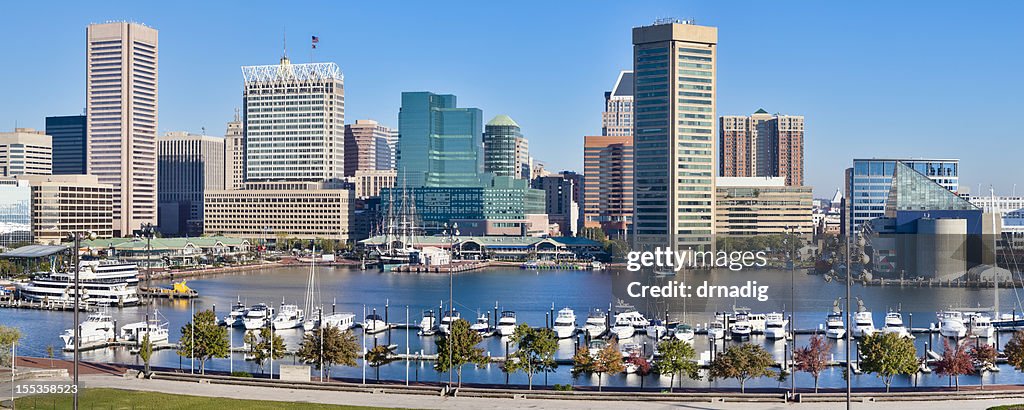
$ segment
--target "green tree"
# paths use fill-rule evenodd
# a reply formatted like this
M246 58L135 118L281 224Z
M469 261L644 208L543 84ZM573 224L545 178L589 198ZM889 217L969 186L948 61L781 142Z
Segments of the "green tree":
M1013 366L1018 370L1024 371L1024 330L1014 332L1014 334L1004 347L1003 353L1007 356L1007 362Z
M828 368L831 352L831 344L826 341L821 335L816 335L811 337L808 345L795 350L793 354L796 370L808 373L813 377L815 393L818 393L818 384L820 373Z
M264 364L269 361L282 359L286 351L286 346L282 337L273 332L267 326L260 329L258 334L251 330L245 336L244 341L249 348L249 354L263 373L264 371ZM273 368L269 370L273 373Z
M614 259L621 259L625 258L630 249L627 243L622 240L617 239L613 240L608 240L604 246L604 250Z
M607 240L607 236L603 230L599 227L586 227L581 230L579 236L602 243Z
M149 331L144 336L139 349L139 357L143 360L144 366L144 373L147 378L150 374L150 362L152 357L153 351L153 345L151 341Z
M625 370L625 366L622 355L618 348L616 343L609 343L596 354L593 363L593 372L598 374L599 382L599 391L602 391L603 377L606 374L610 376L623 372Z
M339 327L329 325L322 329L316 329L312 332L305 334L296 355L305 363L311 364L318 370L325 370L328 380L330 376L330 370L333 365L340 365L353 367L357 365L356 359L359 355L359 348L354 335L350 330L341 331ZM321 331L323 334L321 339Z
M730 346L724 352L717 356L711 364L709 375L710 379L727 378L737 379L741 388L741 393L745 393L745 382L750 379L758 377L776 377L776 373L769 368L775 363L770 354L761 346L748 343Z
M335 252L336 248L336 241L331 239L317 238L316 242L316 246L322 253L327 254L331 254Z
M19 329L12 327L0 325L0 366L7 367L11 367L13 359L11 355L12 346L18 342L21 337L21 333Z
M995 363L998 353L994 345L986 343L984 344L977 344L971 349L969 354L976 363L976 367L980 369L982 377L980 378L981 382L981 389L984 389L984 373L991 365Z
M871 373L875 373L882 379L888 393L894 376L902 374L911 375L918 371L919 363L914 345L911 339L901 337L895 333L883 333L879 332L862 339L860 349L862 358L860 370Z
M437 339L436 343L437 349L437 359L435 363L435 370L439 372L446 372L454 369L458 378L458 387L461 387L463 366L467 364L475 364L482 369L490 360L484 353L484 349L476 347L482 341L482 337L478 332L471 330L469 322L463 319L458 319L450 325L450 332Z
M657 348L661 356L657 361L657 371L661 374L666 375L670 375L670 393L674 388L676 378L678 375L681 384L683 374L692 380L700 380L699 368L696 362L692 361L696 356L696 352L690 343L673 338L659 343Z
M506 372L513 373L520 371L524 372L528 379L529 389L532 390L533 376L539 373L552 371L558 366L553 356L558 349L557 337L552 329L545 328L535 329L526 324L519 324L511 337L511 341L518 349L508 356L504 366Z
M217 324L217 318L212 310L204 310L195 314L191 323L188 323L181 328L181 338L177 352L178 356L199 359L201 374L205 374L205 363L212 358L228 358L229 350L228 331L226 327L222 327Z
M364 358L369 366L375 369L376 375L376 382L380 382L379 368L384 365L390 363L394 360L391 355L391 351L386 345L378 345L367 351Z
M573 365L571 369L571 374L574 381L582 374L590 374L594 372L595 368L595 360L593 354L592 356L588 349L582 348L577 350L573 357Z
M281 251L286 251L290 250L290 243L287 234L282 232L277 232L279 233L275 233L275 246L276 250Z
M956 384L956 390L959 391L959 376L975 372L973 361L963 344L957 344L955 348L950 345L948 339L944 338L944 349L942 357L935 363L935 370L937 374L953 378Z

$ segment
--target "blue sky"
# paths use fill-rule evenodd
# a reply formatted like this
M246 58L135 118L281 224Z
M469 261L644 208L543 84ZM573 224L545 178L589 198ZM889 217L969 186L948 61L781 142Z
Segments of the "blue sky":
M740 2L676 1L413 2L263 2L259 1L153 2L6 2L5 20L0 26L0 55L0 130L21 126L43 128L45 116L79 114L84 106L84 52L86 24L111 20L137 20L160 30L160 131L185 130L220 135L241 101L241 65L274 64L280 56L282 31L287 31L290 57L296 62L309 61L309 35L321 37L315 60L338 62L346 76L347 120L373 118L395 127L401 92L425 90L458 95L460 105L483 108L485 120L504 112L521 124L534 156L555 169L582 169L582 136L599 134L604 91L611 87L619 70L630 68L630 27L647 24L659 17L693 18L700 24L719 27L718 114L746 114L758 109L806 116L806 182L825 197L842 184L843 171L853 157L954 157L962 159L961 182L976 192L979 183L1009 194L1013 183L1024 183L1020 159L1024 153L1020 121L1024 91L1024 25L1018 21L1024 2Z

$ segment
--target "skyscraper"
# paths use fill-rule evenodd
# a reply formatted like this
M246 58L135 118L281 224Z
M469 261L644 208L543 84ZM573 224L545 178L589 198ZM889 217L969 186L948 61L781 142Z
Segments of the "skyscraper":
M50 175L52 171L52 148L51 137L42 132L27 128L17 128L12 132L0 133L0 176L39 175Z
M846 186L844 224L844 232L860 232L863 224L869 220L885 216L885 207L892 184L892 180L897 162L904 164L950 191L956 193L959 189L959 159L922 159L854 159L852 168L846 170Z
M356 120L354 124L345 124L345 177L354 177L357 171L390 170L395 168L395 144L397 140L397 132L391 128L383 125L373 120Z
M625 136L632 135L633 127L634 78L633 71L621 71L618 76L614 85L611 91L605 92L605 109L602 116L602 135L609 136Z
M544 191L545 199L545 210L550 223L558 223L561 236L575 236L578 231L579 200L576 196L575 178L570 174L559 174L555 175L539 177L533 180L534 188Z
M584 227L600 227L608 235L617 239L627 239L629 227L633 220L633 144L631 136L584 136L583 198L582 202Z
M197 236L203 232L203 194L209 190L225 190L225 140L221 138L184 132L171 132L160 137L158 166L159 172L159 230L166 235L182 235Z
M456 108L456 96L448 94L442 95L429 92L403 92L401 109L399 113L398 172L399 185L404 181L407 187L475 187L481 185L482 159L482 110L475 108Z
M503 114L495 117L485 125L485 129L483 137L484 159L484 171L493 173L497 176L507 176L522 179L530 179L530 160L527 140L522 135L520 126L508 116Z
M634 59L634 143L635 237L637 246L646 249L656 247L707 249L713 246L712 235L715 229L714 219L715 137L714 139L717 28L698 26L689 21L669 20L633 29Z
M242 123L239 116L237 107L234 120L227 123L227 127L224 139L224 190L241 189L245 181L245 149Z
M803 152L804 118L800 116L769 114L762 108L749 116L722 116L719 120L719 175L727 177L784 177L788 186L801 186L803 182Z
M344 169L344 115L345 109L343 75L336 63L292 64L287 57L282 57L278 65L250 66L241 67L244 80L244 105L245 177L247 181L323 181L343 178Z
M53 160L53 175L81 175L86 174L86 116L81 115L61 116L45 117L46 134L52 136Z
M144 224L157 222L157 164L158 94L158 30L136 23L114 22L89 25L87 29L87 144L87 172L98 177L99 183L112 185L114 189L113 221L115 236L129 235Z

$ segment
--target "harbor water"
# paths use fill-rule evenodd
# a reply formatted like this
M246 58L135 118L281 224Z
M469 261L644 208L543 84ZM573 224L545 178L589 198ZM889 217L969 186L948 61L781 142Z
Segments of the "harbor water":
M565 307L574 309L579 327L593 309L607 310L622 295L631 273L617 270L593 271L526 270L515 268L490 268L454 275L455 308L471 323L480 315L506 310L516 311L519 322L544 327L548 315ZM738 286L753 281L769 287L766 302L743 296L697 300L681 310L675 302L665 305L632 302L649 318L662 318L668 308L671 321L681 320L700 327L713 319L714 312L730 312L735 304L762 313L784 310L794 317L796 329L820 329L835 300L845 294L845 284L789 270L758 270L741 272L712 272L688 280ZM317 267L321 298L327 311L353 312L357 322L374 310L391 323L419 323L423 310L437 311L449 298L449 276L445 274L382 273L342 267ZM226 316L234 302L303 305L309 268L296 266L235 273L190 280L187 284L202 295L194 300L155 300L152 305L107 309L119 325L140 321L157 310L170 322L170 341L177 342L192 310L216 309L218 318ZM865 287L855 284L851 293L873 312L875 328L881 328L887 309L902 309L905 325L923 329L937 321L935 313L950 306L968 307L993 305L993 289L909 287ZM18 354L47 358L47 346L52 346L56 358L71 359L72 355L63 351L59 333L74 326L71 312L7 309L0 310L0 324L20 328L23 334ZM418 336L415 330L396 329L365 337L356 329L357 342L370 348L375 344L397 345L396 353L435 353L435 337ZM430 382L447 381L449 375L436 373L429 361L396 361L380 368L380 379ZM464 367L463 382L494 384L527 384L525 374L506 375L496 363L480 368ZM124 347L88 351L81 354L84 361L133 364L142 362ZM534 377L534 384L597 384L597 376L572 379L569 365L561 365L554 373ZM179 357L173 349L156 351L151 364L190 371L192 359ZM231 359L213 359L207 369L262 372L236 352ZM1024 375L1004 364L999 371L985 374L985 384L1024 384ZM375 380L376 370L374 368L334 366L331 376ZM821 375L820 387L845 387L841 367L833 367ZM761 344L781 361L790 343L768 341L756 334L749 342ZM1000 289L1001 311L1022 310L1015 289ZM491 356L504 356L507 339L495 336L486 338L481 346ZM603 378L605 386L640 386L639 376L622 374ZM683 380L682 387L737 387L735 380L704 381ZM918 333L915 340L920 357L929 341L942 349L941 335ZM881 387L881 379L872 374L853 375L854 387ZM284 338L288 350L295 350L302 337L301 329L276 331ZM575 339L562 339L556 358L570 360L577 345ZM927 373L916 380L917 385L947 386L948 378ZM651 353L657 341L644 336L641 328L633 340ZM644 380L645 387L667 386L670 378L651 375ZM749 381L746 387L778 387L780 381L763 378ZM843 340L833 342L834 359L844 360L846 348ZM697 334L694 344L699 353L711 349L707 337ZM233 346L240 349L245 330L231 328ZM811 376L797 372L797 387L813 387ZM914 385L915 379L897 376L893 387ZM979 375L961 376L960 384L980 384ZM797 335L796 346L805 346L810 335ZM1010 332L998 335L1000 349L1010 338ZM273 364L294 364L294 355Z

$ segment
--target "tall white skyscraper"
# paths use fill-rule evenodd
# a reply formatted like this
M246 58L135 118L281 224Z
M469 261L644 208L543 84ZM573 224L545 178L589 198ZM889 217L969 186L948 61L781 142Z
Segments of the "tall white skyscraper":
M242 122L239 115L237 107L235 116L233 121L227 123L227 129L225 134L224 165L225 169L224 174L225 180L224 185L224 189L240 189L244 183L245 167L245 153Z
M715 187L715 139L717 28L694 25L689 21L669 20L633 29L634 59L634 203L636 244L643 248L666 246L676 249L708 249L713 248Z
M607 136L628 136L632 135L633 127L633 96L634 76L632 71L621 71L618 76L612 90L605 92L605 110L602 116L602 135Z
M157 224L157 141L158 111L158 30L137 23L113 22L89 25L87 29L87 172L98 177L100 184L108 184L114 186L113 219L114 234L118 236L130 235L147 223Z
M287 57L282 57L279 65L251 66L242 67L244 82L244 110L243 127L246 157L246 181L322 181L342 178L344 173L344 98L343 75L336 63L292 64Z

